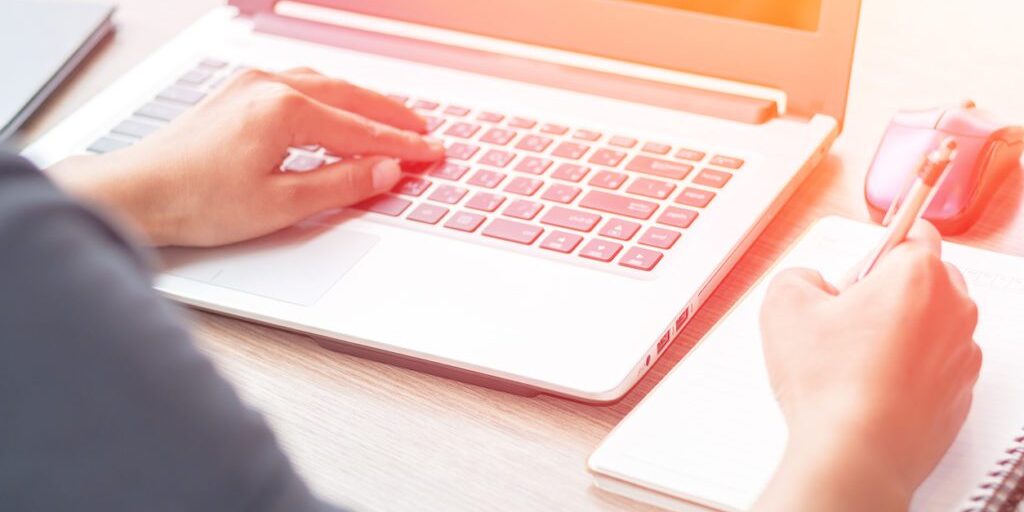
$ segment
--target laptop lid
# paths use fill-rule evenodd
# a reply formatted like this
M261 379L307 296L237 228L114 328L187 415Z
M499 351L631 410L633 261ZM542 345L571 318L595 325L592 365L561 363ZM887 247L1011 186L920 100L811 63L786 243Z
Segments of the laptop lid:
M808 117L821 112L843 122L860 4L860 0L415 0L301 0L305 3L544 46L780 89L787 95L787 114ZM233 0L232 4L259 4L272 10L275 0Z
M9 0L0 2L0 34L4 42L0 47L0 67L5 72L0 82L0 142L10 137L47 98L113 27L110 19L115 7L109 4L50 0L44 1Z

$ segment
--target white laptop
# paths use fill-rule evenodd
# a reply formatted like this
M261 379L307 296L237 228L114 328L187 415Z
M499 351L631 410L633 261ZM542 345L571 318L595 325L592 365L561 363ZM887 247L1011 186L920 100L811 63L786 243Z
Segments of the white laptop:
M162 252L166 265L156 284L165 295L188 305L312 335L327 347L522 394L547 393L592 402L612 402L626 393L649 368L828 149L842 124L859 7L859 0L744 1L678 0L312 0L306 1L236 0L209 13L24 152L42 167L76 153L113 151L139 140L203 98L242 66L280 70L304 65L389 94L421 112L448 147L448 161L431 167L407 166L408 178L391 194L350 209L326 213L263 239L219 249L170 249ZM334 159L319 147L295 148L282 165L282 172L304 171Z

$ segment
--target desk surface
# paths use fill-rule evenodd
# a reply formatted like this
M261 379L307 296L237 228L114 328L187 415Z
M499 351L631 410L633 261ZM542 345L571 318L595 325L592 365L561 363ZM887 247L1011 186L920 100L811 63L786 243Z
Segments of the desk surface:
M248 401L267 415L300 471L323 497L364 510L474 510L628 511L651 509L592 488L584 460L600 441L773 262L814 220L827 213L867 219L861 193L863 174L889 118L897 109L955 103L966 96L1018 123L1024 123L1024 45L1018 44L1024 3L999 0L957 2L864 0L846 127L831 154L794 197L645 379L620 403L602 408L549 397L522 398L321 350L308 338L205 313L193 315L198 341ZM33 140L208 9L215 7L217 0L180 0L173 2L120 0L119 31L20 134L20 144ZM1024 186L1019 173L1007 182L977 226L957 241L1024 256L1024 214L1020 207Z

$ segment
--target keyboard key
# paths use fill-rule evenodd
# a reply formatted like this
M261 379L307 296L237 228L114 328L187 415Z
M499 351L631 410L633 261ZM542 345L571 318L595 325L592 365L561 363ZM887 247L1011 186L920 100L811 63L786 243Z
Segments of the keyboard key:
M496 145L503 146L507 144L517 135L516 131L508 129L495 127L488 130L485 134L481 136L480 141Z
M492 221L485 229L482 234L485 236L527 245L529 245L536 241L545 230L541 227L504 219L498 218Z
M163 100L188 105L194 105L206 97L205 93L198 91L175 86L171 86L163 90L157 97Z
M562 253L571 253L580 243L584 238L578 235L559 231L555 231L551 233L541 242L540 247L546 249Z
M679 232L656 227L650 227L638 241L641 244L667 250L671 248L681 236Z
M426 100L417 100L412 104L412 108L415 109L427 111L431 111L435 110L440 106L437 102Z
M98 154L103 154L125 148L131 146L131 142L124 141L108 137L103 137L91 144L86 150Z
M292 154L285 162L282 166L282 169L286 171L299 172L304 172L316 169L324 165L325 162L323 158L317 156L302 154Z
M516 144L516 148L539 153L545 151L553 141L551 138L538 135L531 134L525 136Z
M460 165L446 162L429 173L430 176L453 181L458 181L468 172L469 168L468 166Z
M504 120L505 116L501 114L492 112L482 112L477 116L477 120L485 122L493 123L497 123Z
M537 122L533 120L519 117L515 117L508 121L509 126L514 128L531 129L536 126Z
M446 157L459 160L469 160L481 149L477 146L457 142L451 144L446 151Z
M637 178L627 189L628 193L634 194L657 199L666 199L677 188L674 184L658 180L643 178Z
M398 194L419 197L430 187L431 182L424 179L407 177L402 179L394 188L393 192Z
M428 162L406 161L400 161L400 167L403 172L413 174L422 174L440 165L438 162ZM315 149L306 149L311 151L315 151Z
M692 161L697 162L703 160L706 155L704 152L683 148L680 148L675 154L675 158L679 159Z
M586 208L643 220L650 218L657 209L659 204L651 202L591 189L581 201L580 206Z
M555 206L549 209L547 213L543 216L540 222L558 227L566 228L584 232L590 232L601 221L601 216L595 214L573 210L567 208Z
M594 151L594 154L590 157L589 162L598 165L609 167L615 167L619 165L626 156L625 152L604 148Z
M558 179L578 183L589 173L590 169L587 167L575 164L567 163L563 163L553 172L552 177Z
M627 251L619 263L620 265L631 268L644 271L650 271L659 263L663 256L660 252L650 250L637 247L633 247Z
M532 220L542 210L543 206L542 204L522 199L513 200L503 211L503 215L524 220Z
M580 194L581 190L580 188L568 185L555 183L550 186L541 197L544 200L566 204L570 203Z
M526 196L531 196L537 192L540 189L544 182L540 180L520 176L514 178L508 183L504 189L504 191L515 194Z
M732 177L731 173L709 169L704 169L694 178L693 183L714 188L723 188L729 181Z
M215 70L222 69L228 66L227 62L222 60L211 58L206 58L197 64L201 67Z
M614 146L625 148L632 148L636 146L638 142L637 139L623 136L614 136L609 139L608 144Z
M159 129L159 126L157 126L129 119L121 122L112 129L112 133L139 139L146 137Z
M539 175L543 174L552 164L552 160L534 156L526 156L514 167L516 171Z
M697 211L673 207L668 207L657 220L658 223L683 229L688 228L699 215Z
M475 124L464 122L458 122L451 125L444 133L445 135L467 139L472 137L479 131L480 126Z
M620 240L627 241L633 238L641 226L640 224L615 218L612 218L605 224L599 232L599 235Z
M211 71L201 68L197 68L187 72L178 79L178 82L187 86L197 86L202 84L209 80L214 75Z
M447 204L457 204L468 192L468 190L462 188L449 185L441 185L435 189L428 199Z
M671 149L671 146L666 144L653 142L647 142L642 146L641 150L645 152L660 155L665 155L669 153Z
M540 129L541 132L544 133L556 135L565 135L569 131L568 127L562 125L552 124L544 124Z
M426 122L425 130L429 133L434 132L443 125L446 121L445 119L440 117L434 116L422 116Z
M438 223L449 211L448 209L440 206L424 203L418 206L408 215L407 219L414 221L433 225Z
M510 152L496 149L489 149L478 161L479 164L502 168L506 167L514 158L515 154Z
M476 172L468 181L468 184L492 189L497 187L505 179L506 175L499 172L482 169Z
M579 255L585 258L606 262L611 261L621 250L623 246L617 243L598 239L592 239L580 251Z
M487 212L494 212L504 203L505 197L500 195L484 192L478 192L464 205L468 208L474 209Z
M741 159L719 155L715 155L710 161L710 164L731 169L738 169L742 167L745 162Z
M580 129L573 134L573 138L574 138L591 142L595 142L601 138L602 134L596 131Z
M619 188L626 180L628 177L624 174L605 170L601 170L588 182L592 186L614 190Z
M649 157L641 155L637 155L627 165L626 169L632 171L671 179L682 180L692 171L693 167L687 164L666 160Z
M145 105L135 112L135 115L161 121L170 122L185 111L186 109L182 107L164 103L152 102Z
M356 205L355 208L365 210L390 216L400 216L413 202L393 196L384 195L368 199Z
M685 205L694 207L703 208L707 206L716 195L714 192L688 187L675 199L675 202Z
M457 117L464 117L470 113L470 109L463 107L454 105L450 105L445 108L443 112L444 114Z
M444 225L447 228L453 229L466 232L475 232L486 219L483 215L474 214L469 212L460 211L453 214Z
M580 159L590 148L590 146L583 144L568 141L563 141L552 151L553 156L575 160Z

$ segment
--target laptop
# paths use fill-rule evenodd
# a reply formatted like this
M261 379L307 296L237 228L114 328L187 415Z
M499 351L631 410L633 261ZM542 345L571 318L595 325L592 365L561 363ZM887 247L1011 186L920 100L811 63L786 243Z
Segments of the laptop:
M62 0L8 0L0 3L0 34L4 34L6 44L0 45L0 64L6 72L0 83L0 142L6 141L46 100L114 29L112 18L114 7L103 3L73 2Z
M204 98L238 70L253 66L276 71L305 65L388 94L420 112L447 147L447 161L433 166L405 165L407 176L393 192L352 208L323 213L269 237L221 248L162 250L164 267L154 286L165 295L186 305L310 335L325 347L520 394L545 393L598 404L618 400L646 373L796 188L827 152L843 121L859 5L857 0L748 1L532 0L309 0L305 1L233 0L206 15L26 150L25 155L43 167L76 153L105 153L134 144ZM317 147L293 148L282 164L282 172L302 172L336 158Z

